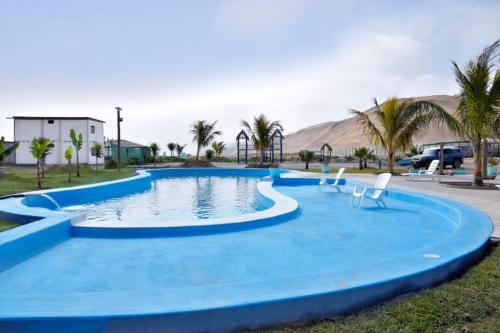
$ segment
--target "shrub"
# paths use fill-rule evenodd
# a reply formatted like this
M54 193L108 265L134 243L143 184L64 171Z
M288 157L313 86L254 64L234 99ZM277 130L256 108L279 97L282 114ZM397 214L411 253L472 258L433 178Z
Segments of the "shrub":
M214 151L211 149L207 149L205 153L205 155L207 160L211 160L214 155Z
M115 169L117 168L117 164L115 160L111 159L105 162L105 168L108 169Z
M128 163L130 165L138 165L142 164L140 160L136 157L135 156L131 156L130 158L129 156Z

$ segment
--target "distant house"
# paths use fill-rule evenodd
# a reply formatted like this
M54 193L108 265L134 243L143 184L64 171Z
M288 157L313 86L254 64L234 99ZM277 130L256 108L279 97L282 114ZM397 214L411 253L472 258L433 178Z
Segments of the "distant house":
M142 163L146 161L147 157L151 156L151 151L149 146L147 146L129 141L127 140L121 139L121 161L128 161L132 157L136 158ZM116 161L117 157L117 140L113 140L109 141L106 141L104 146L105 148L105 154L106 158L112 159Z
M104 136L103 127L104 121L88 117L36 117L14 116L14 141L21 143L15 153L15 164L35 164L35 160L30 151L30 144L34 137L46 137L53 141L55 146L51 153L46 157L46 164L65 164L64 153L67 148L72 145L69 134L72 128L78 133L82 133L83 137L83 146L79 153L79 161L84 164L89 163L95 163L95 156L91 148L96 143L104 144ZM76 154L73 152L73 162L76 162Z

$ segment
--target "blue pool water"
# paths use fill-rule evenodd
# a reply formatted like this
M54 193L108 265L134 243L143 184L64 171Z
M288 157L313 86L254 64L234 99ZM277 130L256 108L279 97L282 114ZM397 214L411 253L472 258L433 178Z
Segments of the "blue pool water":
M479 259L491 231L491 225L486 217L476 210L445 199L436 199L390 190L384 198L388 208L381 208L370 202L360 209L351 205L352 182L341 186L341 193L327 186L310 185L320 180L275 180L274 190L299 203L300 212L278 223L263 224L242 231L229 225L210 234L180 234L176 236L78 237L69 235L55 246L49 246L0 272L0 331L58 333L79 332L220 332L322 318L355 310L444 281ZM183 199L176 217L189 211L195 219L259 209L256 197L258 177L226 177L215 170L209 179L201 175L156 179L153 189L80 206L89 213L104 211L108 218L126 217L122 221L136 218L136 209L152 219L158 216L169 217L170 200ZM35 237L43 229L34 223L0 235L0 260L15 254L22 256L26 246L40 240ZM20 247L13 247L13 241L24 229L34 231ZM58 199L76 200L82 196L70 196L51 194ZM62 227L62 231L53 231L49 237L74 230ZM118 215L113 208L122 209ZM211 200L211 205L200 204ZM159 209L157 216L152 207Z
M160 178L152 180L151 190L87 204L64 207L64 211L77 211L85 214L88 221L114 221L125 224L137 221L162 221L217 218L222 217L228 217L255 212L262 209L257 196L257 185L261 178L245 176L199 176L195 177L172 177Z

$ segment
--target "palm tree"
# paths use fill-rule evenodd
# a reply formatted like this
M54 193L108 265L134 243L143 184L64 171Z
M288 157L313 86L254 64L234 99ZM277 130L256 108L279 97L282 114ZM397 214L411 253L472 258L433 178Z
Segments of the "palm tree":
M45 164L46 158L51 152L55 147L55 144L49 139L50 142L44 154L41 159L41 177L44 178L45 178ZM39 140L43 140L45 138L41 137L40 136Z
M96 158L95 169L96 173L98 170L98 159L101 158L101 157L103 153L102 146L101 144L96 142L91 148L94 153Z
M368 150L368 154L365 156L364 161L364 167L366 170L367 166L367 161L368 159L373 160L377 159L377 157L373 152L373 150Z
M422 135L423 131L432 124L440 129L444 123L453 131L458 130L458 122L439 105L429 101L420 101L400 100L396 97L388 99L380 106L374 97L375 111L375 118L379 124L379 128L366 113L351 109L351 113L355 115L357 120L364 128L364 132L372 143L380 146L385 149L387 156L389 172L394 173L394 162L395 154L401 150L406 150L412 146L413 138Z
M18 142L14 143L11 147L7 148L5 148L5 138L2 136L0 139L0 163L3 162L4 159L13 153L19 147L19 143Z
M156 159L159 154L159 153L161 149L159 145L156 143L154 142L150 144L150 147L151 153L153 157L154 167L156 167Z
M48 138L38 138L34 137L31 143L30 150L32 154L32 155L37 161L37 183L39 190L41 187L41 169L42 159L44 155L45 155L49 145L52 143Z
M71 182L72 177L71 172L72 170L71 165L71 161L73 152L73 148L74 147L70 146L65 150L65 152L64 156L67 161L68 165L68 182Z
M70 132L70 136L72 143L75 148L76 153L77 173L77 177L80 177L80 172L79 155L79 151L81 150L83 143L83 136L81 132L77 135L75 130L71 128Z
M175 144L175 149L178 157L180 157L184 149L187 145L182 145L182 146L179 144Z
M359 147L361 148L355 148L354 157L357 157L359 160L359 170L362 170L364 166L365 168L366 166L366 160L370 157L371 153L371 152L368 148L364 147ZM363 163L364 161L364 165Z
M269 121L264 114L260 114L258 117L254 117L252 126L247 121L241 120L242 126L246 127L248 131L251 135L251 138L255 146L259 153L258 159L262 165L264 163L265 153L267 149L268 149L272 142L272 134L278 129L282 131L283 128L279 121Z
M216 121L211 124L208 123L204 120L199 120L193 124L190 131L193 135L193 140L197 145L196 160L199 160L200 150L205 147L209 145L215 138L217 136L221 135L222 133L221 131L215 130Z
M178 145L172 142L171 142L167 144L167 148L168 148L171 154L171 157L173 157L174 151L176 149L176 145Z
M410 146L410 156L413 156L418 155L423 153L423 149L416 146L412 146L411 148Z
M486 47L479 56L474 59L469 61L463 69L460 69L456 62L452 62L456 80L460 88L459 101L457 108L456 117L460 125L460 130L456 133L470 140L473 149L474 163L474 185L479 186L483 184L483 167L482 158L486 160L483 153L487 146L487 137L495 133L500 133L500 68L494 69L494 59L499 56L500 40L498 40Z
M299 156L301 160L302 161L306 163L305 169L308 170L309 168L309 164L312 160L313 161L315 155L314 151L307 150L303 150L299 152Z
M225 146L224 142L220 141L220 142L215 141L213 142L212 143L212 149L215 153L217 157L220 157L222 153L225 148Z

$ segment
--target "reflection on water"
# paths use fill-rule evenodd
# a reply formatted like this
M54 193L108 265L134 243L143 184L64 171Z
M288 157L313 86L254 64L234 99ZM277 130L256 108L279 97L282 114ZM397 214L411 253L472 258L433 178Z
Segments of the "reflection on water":
M205 176L203 177L176 177L154 180L151 189L145 192L85 205L66 207L65 210L76 210L86 214L88 220L103 221L135 221L201 219L235 216L259 210L257 195L257 185L261 178L254 177L231 177Z

